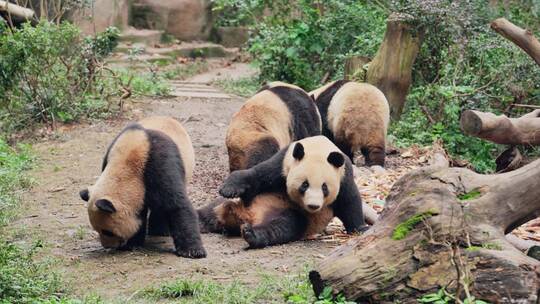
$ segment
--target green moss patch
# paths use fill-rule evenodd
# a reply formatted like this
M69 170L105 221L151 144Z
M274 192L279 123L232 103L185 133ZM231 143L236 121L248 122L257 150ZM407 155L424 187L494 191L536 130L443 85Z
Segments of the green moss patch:
M481 196L482 193L477 189L475 189L471 191L457 196L460 201L466 201L475 199Z
M423 213L415 215L403 222L396 226L396 227L393 232L392 237L393 240L401 240L405 238L414 227L425 219L426 219L434 215L435 213L431 211L428 211Z

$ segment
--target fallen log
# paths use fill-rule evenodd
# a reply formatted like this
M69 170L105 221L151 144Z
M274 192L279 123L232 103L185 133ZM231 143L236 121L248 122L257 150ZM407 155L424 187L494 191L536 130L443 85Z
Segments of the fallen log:
M412 79L412 67L420 49L423 39L423 29L411 25L414 21L413 17L407 14L393 13L388 17L386 30L383 41L369 66L367 73L367 82L376 86L384 93L389 103L392 118L397 120L401 115Z
M29 20L33 18L35 14L33 10L5 1L0 1L0 11L6 12L7 14L20 18L20 19Z
M540 66L540 43L535 37L531 31L519 27L504 18L499 18L491 22L491 28L504 37L514 43L522 49Z
M466 134L491 141L498 144L513 145L540 145L540 109L531 112L518 118L509 118L504 115L498 116L492 113L469 110L463 112L460 119L461 130Z
M473 297L495 303L537 303L540 286L540 262L524 254L507 241L505 235L520 225L540 215L540 186L540 159L512 172L494 175L481 175L467 169L449 168L446 160L439 156L432 165L409 173L396 182L387 199L385 208L376 223L364 234L339 247L320 263L309 275L314 290L318 295L327 286L336 294L341 293L348 299L366 303L377 303L398 300L402 303L417 303L418 298L443 288L461 299Z

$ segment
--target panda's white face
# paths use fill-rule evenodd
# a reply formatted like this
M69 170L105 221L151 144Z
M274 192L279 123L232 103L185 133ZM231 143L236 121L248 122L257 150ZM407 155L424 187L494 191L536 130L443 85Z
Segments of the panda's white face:
M326 145L314 150L306 143L301 141L294 144L292 155L294 161L288 164L286 175L287 191L291 199L297 203L308 212L315 213L319 211L323 208L333 203L336 199L340 189L340 185L344 170L344 158L343 153L327 149ZM307 146L305 150L303 146Z

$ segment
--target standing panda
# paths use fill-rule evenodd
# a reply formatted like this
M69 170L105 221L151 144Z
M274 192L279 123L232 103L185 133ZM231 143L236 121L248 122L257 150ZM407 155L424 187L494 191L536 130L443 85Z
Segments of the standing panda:
M230 171L249 168L269 158L293 141L307 137L321 134L321 118L315 105L309 95L299 87L281 82L272 82L260 89L254 96L247 100L241 108L233 117L226 134L226 146L228 151Z
M194 164L194 152L189 135L178 121L168 117L150 117L129 125L113 140L107 151L102 164L102 172L96 183L87 189L80 191L81 198L88 202L88 212L91 225L99 234L101 244L106 248L126 249L143 245L147 231L147 213L150 212L148 223L150 235L172 235L177 255L190 258L202 258L207 255L201 240L197 215L187 195L186 186L192 175Z
M354 152L360 150L365 157L366 165L370 166L375 165L384 166L387 129L390 118L389 107L387 100L382 92L373 85L343 80L339 80L328 84L309 93L315 101L321 115L323 127L322 134L330 139L353 161Z
M335 215L343 222L347 233L361 232L367 229L364 219L360 194L354 182L351 162L343 154L330 140L323 136L314 136L294 142L267 160L248 169L232 172L220 189L220 194L227 199L241 197L244 202L255 198L256 202L247 207L231 201L223 201L207 206L203 212L203 220L209 230L224 230L240 232L251 248L259 248L299 240L313 234L322 232Z

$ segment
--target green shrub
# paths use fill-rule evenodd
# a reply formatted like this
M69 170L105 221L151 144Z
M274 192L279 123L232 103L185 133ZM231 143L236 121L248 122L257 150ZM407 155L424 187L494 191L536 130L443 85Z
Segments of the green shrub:
M78 28L68 23L56 24L43 21L35 26L25 23L22 28L4 32L0 37L0 130L4 133L28 127L35 123L69 122L87 115L90 109L92 113L109 110L105 102L93 103L109 93L95 89L104 78L96 69L99 61L116 46L119 31L111 28L94 38L82 39Z
M356 1L341 1L333 0L324 2L323 6L314 5L312 1L297 1L297 8L288 16L284 16L280 19L272 18L267 18L255 28L255 35L250 41L249 51L260 68L260 77L262 82L267 81L280 80L297 84L305 89L310 90L320 85L325 76L340 77L343 73L343 63L346 56L354 54L374 55L382 39L385 27L385 12L370 2ZM293 13L298 11L302 13Z

